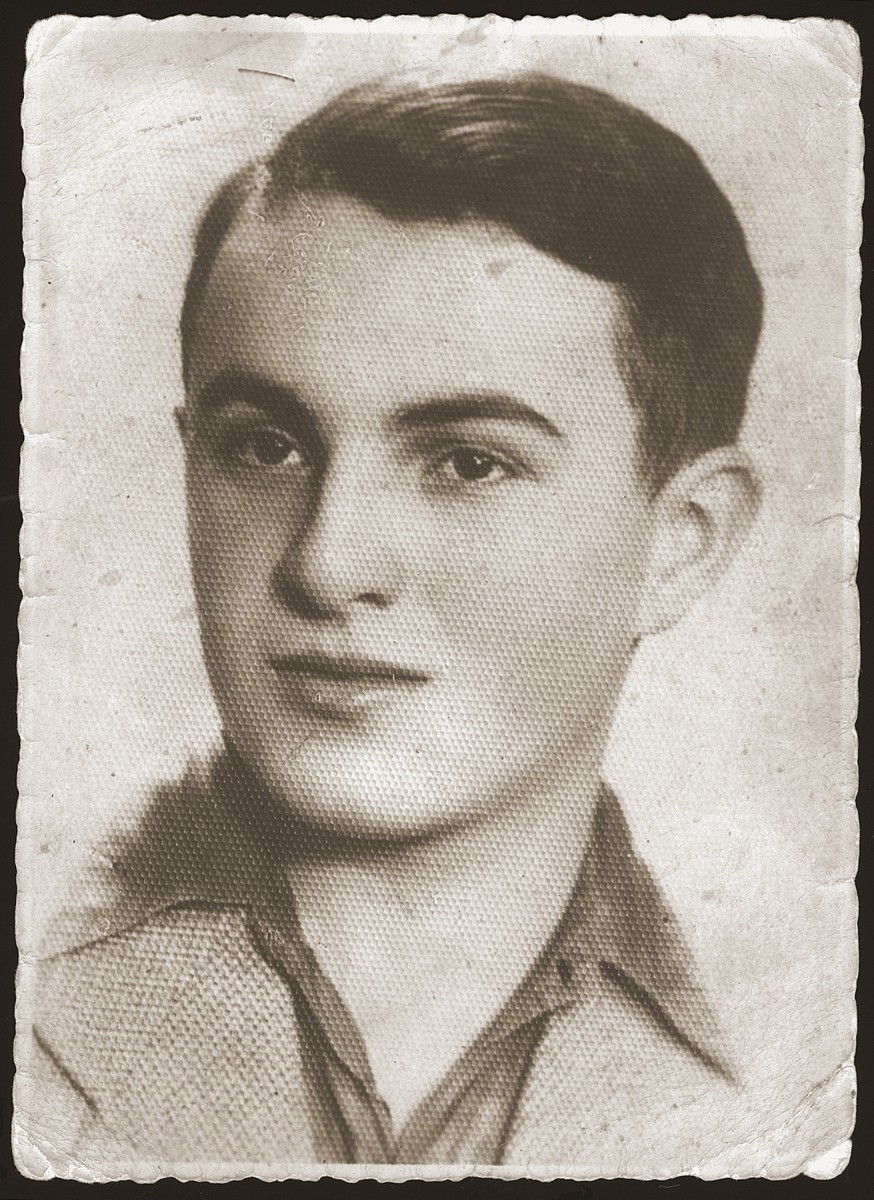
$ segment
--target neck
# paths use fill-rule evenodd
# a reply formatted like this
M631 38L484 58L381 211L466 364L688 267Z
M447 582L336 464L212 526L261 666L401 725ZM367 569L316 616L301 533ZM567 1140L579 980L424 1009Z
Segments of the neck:
M326 854L318 835L306 839L287 868L304 934L361 1029L379 1086L396 1115L406 1112L497 1012L524 976L560 918L578 874L599 789L595 773L570 788L509 808L490 820L414 840L347 843ZM397 1088L392 1073L399 1062L403 1067Z
M354 955L364 942L368 962L383 943L393 959L409 940L418 956L431 939L474 943L483 939L480 921L492 927L508 924L539 923L540 916L562 906L576 877L599 787L594 780L570 797L557 797L503 813L498 818L412 839L343 842L325 853L325 843L318 833L302 838L286 870L295 892L301 923L316 932L329 926Z

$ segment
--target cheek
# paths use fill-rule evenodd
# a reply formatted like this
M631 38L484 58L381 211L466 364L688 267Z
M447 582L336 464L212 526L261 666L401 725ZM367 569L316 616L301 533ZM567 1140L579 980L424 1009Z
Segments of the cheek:
M189 475L188 496L190 554L194 581L202 617L207 623L231 632L248 613L253 620L264 619L264 598L270 591L273 574L287 544L288 520L278 510L277 504L264 497L247 497L243 501L233 489L210 480ZM233 628L230 623L232 617L236 623Z
M541 675L550 677L578 670L582 659L601 661L628 646L633 639L647 556L647 526L643 512L633 505L623 506L620 497L598 503L586 497L555 497L538 511L514 512L512 521L494 522L441 548L442 570L431 578L430 594L448 641L454 645L459 663L464 654L472 665L489 658L490 676L497 686L522 686Z

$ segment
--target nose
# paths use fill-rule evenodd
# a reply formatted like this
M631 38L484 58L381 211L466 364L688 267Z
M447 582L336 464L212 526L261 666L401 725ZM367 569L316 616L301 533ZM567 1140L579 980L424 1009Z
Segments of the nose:
M360 458L347 464L335 463L324 475L303 527L296 529L276 570L276 584L281 600L298 615L308 619L335 620L347 617L354 606L382 609L392 606L400 592L402 577L399 548L392 535L397 526L397 499L379 478L361 471Z

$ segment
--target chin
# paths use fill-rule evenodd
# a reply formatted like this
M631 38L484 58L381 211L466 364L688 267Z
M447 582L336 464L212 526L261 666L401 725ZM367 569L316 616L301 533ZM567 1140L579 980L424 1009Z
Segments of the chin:
M401 841L438 835L471 823L483 814L483 795L488 793L483 780L461 779L444 763L429 762L427 753L414 750L389 753L363 752L362 748L325 748L307 743L293 755L257 755L256 768L275 800L286 806L297 819L329 838L370 841Z

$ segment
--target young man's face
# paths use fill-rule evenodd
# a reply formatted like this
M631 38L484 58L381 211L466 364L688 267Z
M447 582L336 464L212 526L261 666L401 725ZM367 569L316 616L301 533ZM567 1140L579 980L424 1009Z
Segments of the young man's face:
M508 804L531 803L595 770L633 643L650 534L650 506L635 467L636 420L615 362L612 336L622 303L613 287L566 266L508 234L482 225L395 225L353 200L337 196L272 222L244 213L217 257L195 337L186 429L192 558L206 662L227 736L269 789L305 818L338 834L373 837L418 835L499 813Z

